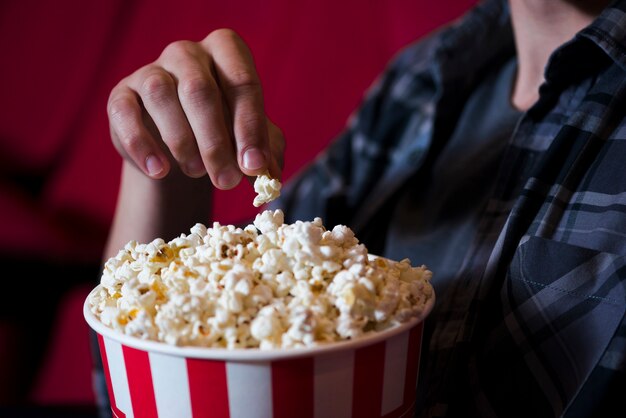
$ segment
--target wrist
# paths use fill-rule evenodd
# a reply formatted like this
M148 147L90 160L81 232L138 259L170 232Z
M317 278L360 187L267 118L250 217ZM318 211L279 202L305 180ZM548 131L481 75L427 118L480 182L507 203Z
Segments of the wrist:
M208 176L200 178L191 178L186 176L177 168L173 168L165 178L157 180L148 177L135 167L132 163L123 162L121 181L116 210L105 253L105 258L111 257L129 241L134 240L142 242L148 242L158 237L168 240L188 231L196 223L209 223L210 217L212 186Z

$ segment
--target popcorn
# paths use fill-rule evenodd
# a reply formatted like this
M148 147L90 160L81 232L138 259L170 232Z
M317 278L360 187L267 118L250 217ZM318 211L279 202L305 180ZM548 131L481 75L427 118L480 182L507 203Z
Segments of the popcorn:
M271 178L267 172L257 177L254 184L254 189L257 194L253 202L254 207L258 207L274 200L280 195L281 183L276 179Z
M412 267L408 258L398 262L370 255L347 226L337 226L328 232L319 217L307 222L284 223L284 214L279 210L259 213L253 224L242 229L215 223L210 228L197 223L187 235L183 234L169 242L158 239L146 244L130 241L117 255L106 262L100 286L89 298L90 309L105 325L125 334L143 339L162 341L172 345L235 348L258 348L262 349L304 347L355 338L392 327L419 316L432 302L434 295L430 281L432 274L425 266Z

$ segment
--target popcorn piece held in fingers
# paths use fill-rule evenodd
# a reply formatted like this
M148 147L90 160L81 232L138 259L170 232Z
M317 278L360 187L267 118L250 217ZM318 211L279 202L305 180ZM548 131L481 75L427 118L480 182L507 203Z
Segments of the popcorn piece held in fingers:
M280 182L276 179L271 178L267 172L257 177L254 184L254 189L257 194L254 200L253 205L257 207L274 200L280 196L280 190L282 186Z

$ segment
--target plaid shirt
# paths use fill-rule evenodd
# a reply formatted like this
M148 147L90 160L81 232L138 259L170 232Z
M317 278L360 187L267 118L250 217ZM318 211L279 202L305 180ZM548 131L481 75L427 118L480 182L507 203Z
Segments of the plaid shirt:
M501 166L492 173L496 183L478 222L458 275L427 321L425 336L429 350L424 350L418 390L418 416L549 417L626 416L626 2L618 1L604 11L596 20L551 55L538 101L522 116L503 153ZM407 193L413 178L429 176L439 155L445 149L468 97L487 72L515 55L508 9L504 0L488 0L470 11L463 19L401 52L371 91L343 134L286 188L280 203L291 221L322 216L328 225L342 223L351 226L368 248L395 259L382 244L412 230L411 221L390 216L398 192ZM417 254L410 258L429 264Z

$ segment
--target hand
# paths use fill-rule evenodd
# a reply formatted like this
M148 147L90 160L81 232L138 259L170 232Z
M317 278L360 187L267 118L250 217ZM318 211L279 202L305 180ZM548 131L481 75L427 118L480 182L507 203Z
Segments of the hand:
M108 103L108 112L112 140L119 153L152 179L160 179L168 175L172 164L178 164L182 172L190 177L197 178L208 174L213 184L220 189L231 189L239 183L243 175L254 176L269 170L272 177L280 178L284 146L283 133L265 116L261 86L249 48L236 33L227 29L213 31L201 42L179 41L168 45L156 61L141 68L122 80L111 92Z

